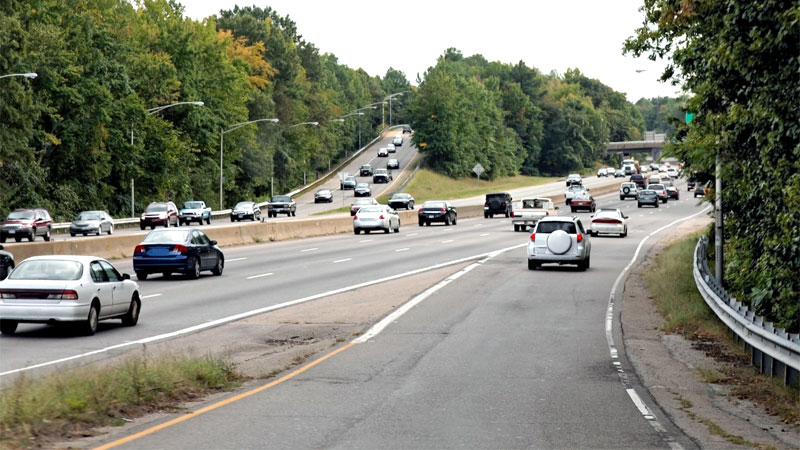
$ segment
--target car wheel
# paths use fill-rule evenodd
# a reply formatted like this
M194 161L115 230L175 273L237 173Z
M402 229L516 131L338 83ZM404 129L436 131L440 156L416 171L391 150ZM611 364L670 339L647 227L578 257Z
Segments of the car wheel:
M514 225L514 230L515 232L519 232L520 231L520 227L518 225Z
M0 333L7 335L13 335L16 331L18 324L18 322L11 320L0 320Z
M409 203L408 209L411 210L413 210L415 205L414 204L412 201L411 203Z
M15 242L21 242L22 238L21 236L15 236Z
M400 231L400 224L398 220L398 223L395 229L394 228L395 233L399 233Z
M224 258L220 256L218 256L217 261L215 266L212 270L213 275L217 276L221 276L223 272L224 268Z
M591 211L592 212L594 213L596 210L596 206L592 206Z
M388 227L383 230L384 232L384 234L389 234L391 230L392 229L388 226L386 226Z
M70 236L73 237L77 236L76 235L75 233L70 232Z
M111 226L109 226L109 228L107 232L108 235L112 235L113 233L113 225Z
M624 196L620 196L620 200L622 201L626 199L625 198Z
M292 211L291 214L292 217L296 217L296 211Z
M484 218L486 219L490 218L489 217L488 213L484 213Z
M98 316L99 313L97 304L93 303L90 308L88 316L86 321L81 324L81 334L88 336L94 335L97 330L99 317Z
M571 212L574 213L576 212L576 208L571 208Z
M200 259L196 257L194 261L194 264L192 270L189 274L190 278L193 279L198 279L200 276L201 269L200 264Z
M155 225L150 225L150 229L153 230L155 229Z
M141 305L138 293L134 293L132 297L129 309L125 315L121 318L123 326L135 326L138 322Z
M235 222L235 220L232 216L230 219L231 222Z
M162 276L165 278L170 278L172 273L169 271L164 271L166 272L162 272Z
M366 234L370 234L371 230L367 229L365 229L364 232Z
M446 215L444 220L444 224L445 226L449 226L450 224L450 219L448 215Z
M424 222L423 220L419 220L418 223L420 227L424 226Z
M165 228L169 228L170 227L170 223L169 219L167 219L164 226Z
M354 234L359 235L361 232L361 230L357 228L354 229Z
M141 230L145 230L145 225L141 224L140 223L140 228Z
M657 208L659 208L659 204L657 201L655 204L656 209Z
M529 259L528 260L528 269L531 270L535 270L539 267L539 263L536 261Z
M637 203L637 207L640 208L642 208L642 204L641 203Z
M623 238L627 236L628 230L627 231L627 227L628 226L624 227L623 234L622 232L621 237L623 237Z
M36 234L36 230L34 227L28 237L29 242L33 242L35 240Z
M148 275L148 273L143 271L137 271L136 274L138 280L143 281L147 279Z
M210 216L206 218L206 223L208 226L209 224L210 226L211 220ZM202 224L202 221L201 222Z

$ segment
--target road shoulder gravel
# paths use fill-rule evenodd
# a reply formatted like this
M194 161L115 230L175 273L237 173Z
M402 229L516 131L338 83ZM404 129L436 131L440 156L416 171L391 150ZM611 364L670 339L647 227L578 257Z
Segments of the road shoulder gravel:
M713 423L729 434L738 436L751 443L761 444L758 448L796 449L800 440L800 432L782 423L778 417L769 415L751 402L736 399L727 395L728 386L704 382L698 373L697 368L718 369L722 363L694 348L692 341L676 334L666 334L659 329L663 321L646 286L644 275L654 263L655 257L671 242L707 227L709 219L701 217L683 223L669 232L631 273L626 282L621 313L621 323L626 353L642 383L649 391L654 399L675 424L703 449L726 449L738 447L720 435L710 433L708 423Z

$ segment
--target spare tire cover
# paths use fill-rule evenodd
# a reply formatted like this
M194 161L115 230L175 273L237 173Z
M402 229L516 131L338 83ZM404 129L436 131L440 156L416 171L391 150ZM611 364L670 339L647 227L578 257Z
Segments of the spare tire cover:
M630 192L630 188L626 186L626 187L623 188L623 192L626 194L628 194Z
M494 210L502 208L501 207L501 202L500 200L496 198L492 198L489 202L489 207Z
M569 234L562 230L557 230L549 235L547 241L547 247L551 252L555 254L560 255L565 253L571 248L572 240Z

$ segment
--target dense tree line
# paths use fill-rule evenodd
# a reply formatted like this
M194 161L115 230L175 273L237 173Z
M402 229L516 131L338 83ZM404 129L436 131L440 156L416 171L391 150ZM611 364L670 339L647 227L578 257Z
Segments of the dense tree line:
M728 288L742 301L749 302L756 312L795 332L800 330L800 189L800 60L800 6L796 1L770 0L755 2L720 0L711 2L659 0L644 0L645 23L626 43L626 49L636 55L647 54L652 58L672 58L662 79L683 84L691 95L685 107L695 114L694 119L676 130L676 143L668 150L686 162L686 169L704 180L714 179L716 157L720 157L724 222L725 278Z
M595 162L605 156L603 151L605 142L640 139L645 126L641 111L627 100L624 95L574 69L561 76L554 73L545 75L521 62L514 64L489 62L480 55L465 57L457 49L448 49L426 73L409 107L410 117L415 130L414 141L426 153L426 163L435 170L453 177L468 176L476 163L481 163L490 178L519 174L536 175L559 175L594 167Z
M150 201L201 199L217 207L221 131L237 123L266 118L279 118L279 124L263 122L227 133L224 138L224 187L226 207L241 199L263 198L270 193L272 180L277 193L301 186L304 176L312 179L357 147L359 119L364 143L376 135L383 119L380 107L341 121L334 120L396 92L411 89L403 73L390 68L384 79L341 65L333 54L322 54L299 34L295 23L269 8L236 8L198 22L184 16L182 6L171 0L140 0L133 5L125 0L90 0L72 3L61 0L8 0L0 3L0 75L36 71L37 79L14 77L0 79L0 214L16 207L44 206L63 221L82 209L106 209L115 215L130 215L130 180L135 181L137 213ZM203 101L203 107L184 105L149 114L151 108L188 101ZM404 101L395 101L395 123L404 119ZM319 127L288 127L295 123L318 121Z
M636 105L640 110L645 121L646 129L658 133L665 133L671 136L675 133L676 129L685 118L685 106L688 99L684 96L678 98L664 97L658 97L649 99L643 98L637 101Z

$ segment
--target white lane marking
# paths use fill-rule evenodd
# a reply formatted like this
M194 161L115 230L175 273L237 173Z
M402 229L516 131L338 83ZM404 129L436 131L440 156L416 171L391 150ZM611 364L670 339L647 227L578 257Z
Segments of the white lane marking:
M238 261L245 260L248 258L246 257L242 257L238 258L230 259L226 260L227 263L232 262Z
M477 224L474 224L473 227L478 227L483 226L483 224L479 224L481 223Z
M160 293L156 293L158 294L154 294L143 296L141 296L140 299L145 299L157 297L164 295Z
M365 243L373 241L373 239L367 239L359 241L361 243Z
M274 273L263 273L265 274L260 274L246 277L246 279L254 279L269 276L274 275Z
M446 240L440 242L442 243L449 243L455 241L451 239L452 240Z
M524 247L528 244L519 244L514 246L445 262L398 274L356 284L282 303L257 309L210 321L175 331L110 346L81 354L70 356L0 373L0 377L12 374L83 358L94 355L104 353L129 346L151 343L193 333L250 317L326 297L402 278L473 260L496 256L504 252Z
M479 237L489 236L491 234L489 233L483 233L485 234L480 234Z
M300 250L300 252L306 252L315 251L319 249L317 248L310 248L306 249Z
M395 252L401 252L410 250L410 248L399 248L401 249L396 249Z
M636 407L652 427L656 430L672 449L683 449L679 443L675 442L673 437L668 435L666 430L660 423L634 390L619 360L619 353L614 343L613 332L614 308L616 293L623 279L633 265L637 260L644 245L649 238L674 225L705 213L711 209L710 206L698 212L674 221L659 228L647 235L640 241L632 258L618 276L615 281L610 292L605 323L605 331L609 353L612 359L612 364L628 394Z
M419 234L416 232L414 233L407 234L404 236L414 236Z
M344 258L346 259L342 259L333 261L333 263L338 263L350 261L353 259L351 258Z

